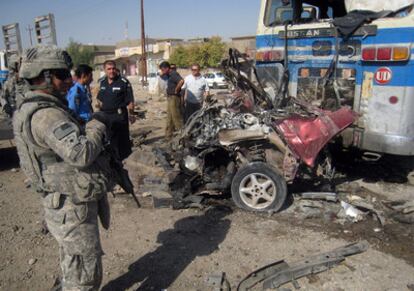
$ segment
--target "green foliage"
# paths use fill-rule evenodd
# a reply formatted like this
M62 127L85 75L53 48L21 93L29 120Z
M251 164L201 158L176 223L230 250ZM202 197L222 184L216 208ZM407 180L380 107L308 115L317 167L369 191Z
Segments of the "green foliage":
M80 43L76 42L72 39L70 39L68 45L66 49L70 56L71 56L74 66L75 67L76 67L81 64L86 64L92 66L93 64L94 55L94 51L92 47L88 46L84 46Z
M187 49L182 46L178 46L173 52L170 58L170 62L175 64L179 67L185 67L187 64Z
M175 49L172 54L170 58L170 62L175 64L179 67L188 67L195 63L199 63L202 68L213 67L218 67L225 53L225 45L222 41L220 37L212 37L209 41L201 44L195 44L188 46L180 46Z

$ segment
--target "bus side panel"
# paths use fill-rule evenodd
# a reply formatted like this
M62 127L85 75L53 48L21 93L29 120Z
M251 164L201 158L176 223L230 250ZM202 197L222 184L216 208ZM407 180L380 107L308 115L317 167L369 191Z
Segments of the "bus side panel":
M357 81L358 88L354 108L362 115L357 125L363 130L363 134L359 138L358 146L366 150L399 155L414 155L414 114L411 113L414 108L414 56L414 50L411 49L414 41L414 27L395 27L391 28L379 29L377 35L373 37L368 37L363 40L363 48L374 47L396 47L400 46L409 48L411 52L411 56L409 61L397 62L367 62L361 61ZM388 77L381 81L384 70Z

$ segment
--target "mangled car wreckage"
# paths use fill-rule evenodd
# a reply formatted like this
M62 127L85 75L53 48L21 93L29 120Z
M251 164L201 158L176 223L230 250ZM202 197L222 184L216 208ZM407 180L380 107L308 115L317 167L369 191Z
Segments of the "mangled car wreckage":
M306 175L321 183L328 182L333 176L334 172L326 145L343 130L354 122L357 116L349 107L343 107L333 111L325 111L293 98L284 98L284 100L271 100L258 81L253 81L246 71L240 70L242 65L238 62L241 56L231 51L231 59L224 61L224 73L234 84L237 90L232 94L218 94L207 100L202 108L191 116L172 150L164 152L160 156L165 157L163 164L168 166L168 160L179 166L179 171L169 185L174 198L183 200L186 196L206 194L214 195L231 192L232 198L238 207L253 211L278 211L283 205L287 196L287 184L292 183L299 177Z

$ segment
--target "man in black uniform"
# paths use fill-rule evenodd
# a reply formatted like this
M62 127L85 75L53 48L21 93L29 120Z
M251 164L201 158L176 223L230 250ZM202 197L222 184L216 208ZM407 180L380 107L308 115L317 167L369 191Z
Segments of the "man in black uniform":
M120 160L123 160L129 156L132 152L129 131L129 122L133 123L135 122L134 111L134 100L132 87L129 81L125 78L119 75L116 70L116 65L114 61L106 61L104 64L104 68L106 76L100 79L99 92L97 97L98 101L98 108L105 114L107 119L110 123L110 141Z

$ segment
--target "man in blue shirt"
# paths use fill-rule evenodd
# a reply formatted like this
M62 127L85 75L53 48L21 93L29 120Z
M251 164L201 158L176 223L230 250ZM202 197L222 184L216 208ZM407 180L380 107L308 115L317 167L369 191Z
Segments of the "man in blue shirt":
M81 119L86 122L90 121L92 115L92 111L90 90L88 90L89 86L93 79L92 76L92 68L87 65L82 64L77 67L75 74L77 80L74 84L69 91L67 95L68 106L71 110L75 112L77 116Z

